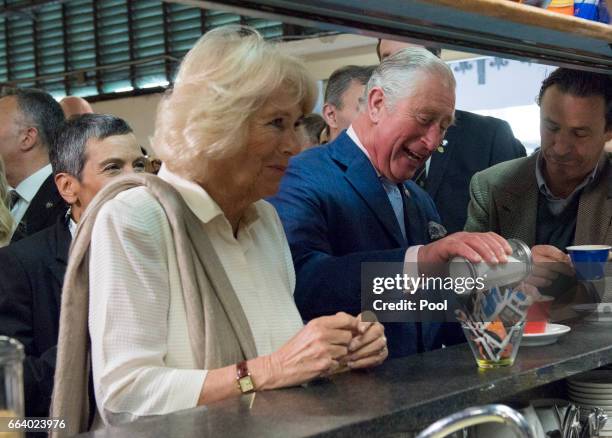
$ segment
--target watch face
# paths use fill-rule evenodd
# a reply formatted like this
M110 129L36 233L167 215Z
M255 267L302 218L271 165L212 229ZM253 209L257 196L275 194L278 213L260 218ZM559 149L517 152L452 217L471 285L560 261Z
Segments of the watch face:
M238 382L242 393L247 393L254 390L254 386L252 380L250 376L246 376L239 379Z

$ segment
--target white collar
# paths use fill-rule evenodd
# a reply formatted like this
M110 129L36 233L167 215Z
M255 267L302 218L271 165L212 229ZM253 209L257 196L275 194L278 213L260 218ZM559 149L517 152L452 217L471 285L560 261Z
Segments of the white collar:
M77 226L77 224L70 216L68 224L70 234L73 239L76 232Z
M371 162L371 158L369 154L358 137L352 125L352 123L347 130L346 132L349 137L359 148L366 156Z
M372 165L378 177L382 176L381 175L377 168L374 165L368 152L363 145L357 135L351 124L347 130L346 132L349 137L366 156Z
M194 214L204 223L208 223L218 216L225 217L224 213L213 198L198 184L172 172L163 163L157 175L157 176L172 185L178 191ZM247 210L241 222L241 226L247 226L253 223L258 217L257 209L254 202Z
M67 222L68 228L71 235L71 237L73 240L78 226L78 225L74 220L72 216L72 211L71 213L72 206L69 206L64 218Z
M349 137L358 147L366 156L371 163L374 168L376 172L377 176L381 176L380 172L377 169L372 162L372 161L368 152L363 145L357 135L351 124L346 132ZM426 175L428 174L431 160L431 154L426 161Z
M52 169L51 164L48 164L32 174L22 181L14 188L21 198L30 203L39 190L42 185L45 181L52 173Z

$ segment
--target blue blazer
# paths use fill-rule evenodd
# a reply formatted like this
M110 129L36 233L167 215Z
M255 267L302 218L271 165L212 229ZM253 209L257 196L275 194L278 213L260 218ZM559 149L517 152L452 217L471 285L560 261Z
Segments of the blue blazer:
M281 183L279 191L270 201L276 208L283 224L290 245L296 272L295 300L303 318L307 320L341 311L357 315L361 310L361 262L403 262L407 246L429 243L428 222L440 220L432 199L411 180L404 183L411 195L407 207L407 240L403 238L391 205L370 161L344 131L337 139L325 146L308 150L293 158ZM390 355L397 357L437 347L442 343L440 324L389 323L385 325Z

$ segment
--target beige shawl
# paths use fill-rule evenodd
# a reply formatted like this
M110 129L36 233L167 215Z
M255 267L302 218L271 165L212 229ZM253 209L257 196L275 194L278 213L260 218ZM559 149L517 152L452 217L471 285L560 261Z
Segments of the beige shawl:
M172 233L176 248L190 342L198 368L213 369L229 365L256 356L256 349L253 336L242 308L217 255L199 220L172 186L155 176L139 174L122 178L104 188L93 201L82 218L73 241L62 292L62 297L57 360L51 409L51 416L65 418L68 428L55 436L76 434L87 430L89 414L88 381L90 369L90 357L88 323L89 289L89 250L92 231L97 215L103 205L122 191L143 185L156 199L165 211ZM138 293L138 291L126 291L126 293Z

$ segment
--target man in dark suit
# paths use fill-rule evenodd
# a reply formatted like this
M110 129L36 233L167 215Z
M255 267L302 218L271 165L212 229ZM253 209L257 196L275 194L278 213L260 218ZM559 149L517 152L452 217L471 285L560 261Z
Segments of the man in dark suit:
M465 111L455 110L455 123L449 127L444 140L431 156L429 163L417 171L414 178L417 183L426 190L435 202L443 224L449 233L463 230L467 217L467 207L470 201L469 188L470 180L475 173L488 168L498 163L525 156L525 148L514 136L508 122L492 117L486 117ZM411 44L390 40L378 40L377 53L380 61ZM437 56L441 55L439 49L428 49Z
M24 344L26 355L24 366L24 377L26 416L47 416L52 392L61 301L61 292L72 235L83 212L96 193L115 176L134 171L144 171L146 163L132 130L123 120L112 116L88 114L66 122L50 152L55 182L61 195L70 206L69 214L59 216L54 225L0 250L0 334L15 338Z
M51 165L49 163L49 149L55 140L56 134L64 120L64 114L60 106L51 95L40 90L28 89L14 89L5 91L0 99L0 155L5 163L7 180L10 186L10 205L16 228L10 242L15 242L54 224L57 218L65 213L67 206L59 194L53 181Z
M405 273L413 277L432 274L431 266L446 262L455 255L466 257L474 261L485 260L494 263L505 258L510 248L498 235L457 233L430 244L439 218L431 198L410 179L441 141L447 128L453 121L455 95L453 74L444 63L424 49L412 48L400 52L381 63L374 72L366 88L366 99L352 125L335 140L324 147L311 149L292 159L276 196L270 199L277 209L289 241L296 271L295 299L302 316L307 319L340 311L356 313L361 310L361 265L365 262L406 262ZM457 336L446 337L439 323L426 325L402 322L385 324L390 356L397 357L437 347L446 339L459 340Z

